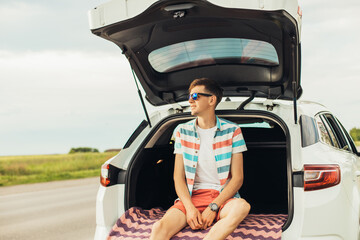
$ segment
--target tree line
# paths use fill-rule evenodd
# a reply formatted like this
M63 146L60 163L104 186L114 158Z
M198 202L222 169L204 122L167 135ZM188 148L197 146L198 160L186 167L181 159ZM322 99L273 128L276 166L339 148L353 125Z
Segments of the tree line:
M85 147L79 147L77 148L70 148L72 149L68 152L71 154L73 153L88 152L99 152L99 150L95 148Z

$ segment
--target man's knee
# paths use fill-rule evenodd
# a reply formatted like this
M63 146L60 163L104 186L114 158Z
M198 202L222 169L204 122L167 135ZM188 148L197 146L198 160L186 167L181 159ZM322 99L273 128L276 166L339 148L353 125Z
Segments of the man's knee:
M163 223L162 219L158 221L153 224L152 229L152 234L159 234L163 232L164 232L164 221Z
M161 219L153 224L152 229L151 235L156 236L157 236L162 239L168 237L168 233L169 234L166 227L166 224L163 219Z
M233 208L234 212L240 213L240 212L247 215L250 212L251 206L246 200L241 198L242 199L236 199L232 201L235 201Z
M251 209L251 205L244 199L240 199L242 207L242 208L245 212L249 213Z
M246 200L242 199L235 199L230 202L233 202L231 208L231 212L228 216L228 220L231 227L236 228L240 223L248 214L250 211L251 207L249 203Z

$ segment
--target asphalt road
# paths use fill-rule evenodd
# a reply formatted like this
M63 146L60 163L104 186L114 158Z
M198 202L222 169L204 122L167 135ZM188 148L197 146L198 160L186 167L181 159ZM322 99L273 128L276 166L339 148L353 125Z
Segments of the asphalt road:
M48 239L56 240L89 239L93 239L96 225L95 215L96 195L99 184L99 177L85 179L23 185L11 187L0 187L0 240L30 240L35 239L39 240Z

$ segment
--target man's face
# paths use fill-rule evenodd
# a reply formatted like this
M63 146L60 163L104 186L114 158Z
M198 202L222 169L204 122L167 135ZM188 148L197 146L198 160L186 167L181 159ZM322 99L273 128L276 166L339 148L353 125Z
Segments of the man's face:
M216 97L214 95L210 97L201 95L198 95L198 99L194 101L191 97L189 100L190 105L191 109L191 114L197 116L198 116L209 111L214 111L212 110L216 108L215 107L214 105L216 101ZM210 94L210 93L206 91L204 86L200 85L198 85L191 89L191 90L190 94L195 93L203 93Z

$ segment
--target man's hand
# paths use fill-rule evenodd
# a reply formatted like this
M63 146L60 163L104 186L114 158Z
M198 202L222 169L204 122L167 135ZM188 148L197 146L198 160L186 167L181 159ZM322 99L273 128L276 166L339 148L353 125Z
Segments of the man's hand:
M198 209L197 209L194 207L189 210L186 210L186 214L187 220L188 225L194 230L200 229L202 226L203 225L202 216Z
M217 213L213 211L208 207L203 211L202 216L202 221L203 223L201 228L203 229L207 229L210 225L211 226L217 214Z

